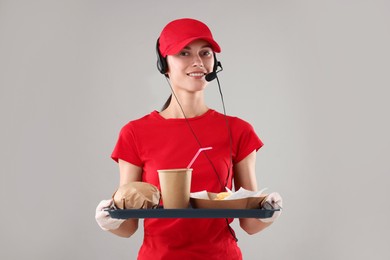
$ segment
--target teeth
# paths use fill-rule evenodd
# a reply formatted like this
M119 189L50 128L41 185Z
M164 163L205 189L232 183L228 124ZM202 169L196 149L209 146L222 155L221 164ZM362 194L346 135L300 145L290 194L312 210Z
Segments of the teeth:
M197 77L204 76L204 73L190 73L187 75Z

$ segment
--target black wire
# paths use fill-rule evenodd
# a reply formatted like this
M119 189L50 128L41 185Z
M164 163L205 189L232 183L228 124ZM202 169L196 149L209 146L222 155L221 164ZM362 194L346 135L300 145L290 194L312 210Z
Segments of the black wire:
M230 125L229 125L227 117L226 112L223 95L220 85L219 79L217 75L216 76L217 82L223 108L224 116L228 132L229 138L229 150L230 152L228 170L228 174L226 180L225 186L227 187L229 178L230 176L232 164L232 138ZM234 231L229 224L228 218L225 218L228 229L230 233L236 242L238 242L238 239L235 234Z
M223 109L224 116L226 124L228 130L230 154L229 158L228 173L225 183L225 185L222 184L220 177L213 163L209 157L205 151L205 153L206 157L211 165L217 177L222 189L223 192L228 185L228 181L230 176L232 164L232 139L231 130L228 121L222 92L218 76L216 76L219 91L221 98ZM166 79L173 95L175 98L181 110L187 124L191 132L198 144L200 148L204 148L203 147L201 143L191 125L173 89L167 76ZM235 241L237 242L238 240L233 230L229 224L229 222L228 218L225 218L226 223L229 231Z
M173 95L175 98L181 110L187 124L191 132L198 144L200 148L204 148L203 147L195 132L190 123L174 91L172 87L168 78L166 76L166 79ZM225 187L221 181L220 177L215 167L215 166L209 157L206 151L204 151L204 153L207 159L211 165L218 179L219 184L220 183L222 191L226 190L225 189Z
M225 184L225 187L227 187L229 178L231 173L232 161L232 136L230 126L227 117L224 101L223 94L221 89L219 79L217 75L216 77L219 91L223 108L223 111L226 124L228 132L229 140L229 151L230 153L229 158L228 173Z
M228 229L235 241L238 242L238 239L235 234L234 231L229 224L228 219L229 218L225 218Z

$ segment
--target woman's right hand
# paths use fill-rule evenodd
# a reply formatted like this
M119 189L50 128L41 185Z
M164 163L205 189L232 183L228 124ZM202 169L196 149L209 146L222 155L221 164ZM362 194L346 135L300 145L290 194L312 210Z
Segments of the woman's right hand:
M96 209L95 216L95 218L97 222L101 229L105 231L118 229L121 224L126 220L124 219L119 219L111 218L108 211L105 210L108 209L113 205L113 199L108 199L110 200L102 200L98 205Z

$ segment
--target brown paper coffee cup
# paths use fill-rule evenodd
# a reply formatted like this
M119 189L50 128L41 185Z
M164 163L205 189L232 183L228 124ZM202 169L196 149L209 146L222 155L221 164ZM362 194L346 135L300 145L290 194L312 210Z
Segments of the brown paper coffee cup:
M159 179L160 183L163 206L166 209L175 209L186 208L189 206L190 196L190 190L192 173L192 169L181 168L183 169L174 169L158 170Z

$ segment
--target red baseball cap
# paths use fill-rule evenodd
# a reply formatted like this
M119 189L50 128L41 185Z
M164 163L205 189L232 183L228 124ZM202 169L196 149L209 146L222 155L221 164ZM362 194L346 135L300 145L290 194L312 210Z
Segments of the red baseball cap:
M210 44L213 51L219 53L221 49L217 42L214 40L211 32L207 25L197 20L189 18L183 18L172 21L165 26L162 31L159 38L159 49L162 56L165 57L168 55L172 55L176 54L186 46L190 43L195 40L201 39L206 41Z

